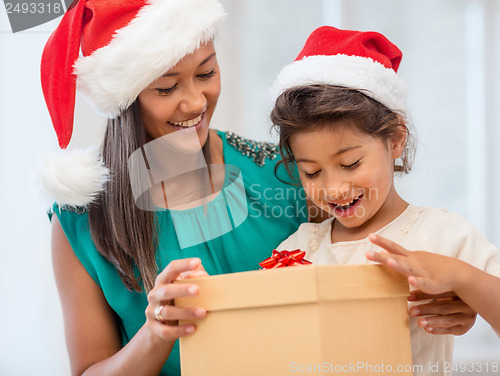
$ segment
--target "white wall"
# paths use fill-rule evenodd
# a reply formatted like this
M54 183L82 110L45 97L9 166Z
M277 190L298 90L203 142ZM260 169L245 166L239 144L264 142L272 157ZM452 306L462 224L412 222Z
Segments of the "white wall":
M414 173L398 181L401 193L413 203L434 206L442 206L461 213L484 230L495 244L500 245L500 201L496 194L500 189L499 158L496 148L500 139L500 73L500 2L484 0L322 0L221 0L230 15L216 43L223 77L223 92L213 123L214 127L231 130L259 140L270 139L269 131L267 90L282 66L293 61L310 32L325 21L338 26L382 31L405 52L400 73L409 85L409 104L420 141ZM12 34L5 12L0 5L0 193L3 203L0 218L0 249L3 265L0 275L1 292L0 325L0 375L67 375L68 371L60 309L51 269L49 222L45 213L46 205L31 182L30 175L41 156L51 150L57 150L57 144L44 103L39 82L39 61L43 45L56 24L52 22L24 32ZM491 360L500 358L500 341L481 320L472 331L457 340L456 360ZM76 133L71 146L91 144L104 123L83 101L77 101ZM474 134L476 117L479 121L480 137L471 143L470 133ZM484 43L484 56L471 56L471 51L482 50L476 43ZM469 90L474 90L484 101L474 102ZM482 108L481 113L471 113L471 108ZM484 62L478 66L467 65L471 62ZM468 22L476 25L471 31Z
M16 34L11 33L6 14L0 5L0 194L3 202L0 217L0 248L2 263L2 271L0 275L1 296L0 321L0 375L12 376L31 375L68 375L69 371L64 341L60 308L52 273L49 248L50 238L46 208L32 182L31 174L42 153L57 146L45 107L39 81L39 60L44 43L49 35L46 31L54 27L48 24L38 29Z

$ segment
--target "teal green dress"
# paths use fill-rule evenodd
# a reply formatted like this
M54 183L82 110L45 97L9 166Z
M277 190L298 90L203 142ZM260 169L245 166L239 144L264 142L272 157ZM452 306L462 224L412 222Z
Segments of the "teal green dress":
M226 175L223 193L206 205L181 211L162 210L156 212L159 226L159 244L157 257L160 271L172 260L191 257L199 257L208 274L212 275L254 270L259 268L258 263L271 255L273 249L297 229L308 218L304 192L300 187L280 182L276 177L274 171L276 163L280 158L275 145L247 140L228 132L219 132L222 139L224 160L230 171ZM89 274L102 290L109 304L118 316L124 346L145 323L146 294L129 291L123 284L114 267L97 251L90 237L87 212L83 209L64 208L54 205L53 213L57 215L64 231L76 255ZM160 375L180 375L178 340ZM203 242L199 240L200 228L206 228L207 213L219 217L220 221L211 221ZM246 205L238 207L235 198L243 192ZM282 180L288 180L284 168L280 167L278 175ZM180 229L187 229L184 234Z

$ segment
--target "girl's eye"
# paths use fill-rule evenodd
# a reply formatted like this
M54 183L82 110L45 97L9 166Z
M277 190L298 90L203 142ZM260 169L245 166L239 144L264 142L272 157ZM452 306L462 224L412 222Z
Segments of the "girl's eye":
M312 179L319 174L320 170L317 171L313 173L310 173L304 172L305 177L308 179Z
M213 77L216 73L214 69L213 68L210 72L198 75L199 78L202 79L207 79Z
M357 160L357 161L349 165L341 165L342 168L347 169L353 169L359 166L361 160Z
M156 88L156 92L157 91L159 95L165 96L170 94L175 90L176 86L177 85L175 85L170 88Z

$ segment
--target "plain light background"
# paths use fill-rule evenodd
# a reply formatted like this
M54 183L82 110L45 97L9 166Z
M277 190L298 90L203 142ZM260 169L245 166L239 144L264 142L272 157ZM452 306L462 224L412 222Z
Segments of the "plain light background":
M267 90L282 67L293 61L311 31L324 24L353 29L381 31L405 53L399 72L408 85L411 117L418 138L417 159L410 175L397 179L397 186L403 197L414 204L441 207L458 212L482 230L495 245L500 246L500 179L498 146L500 137L500 0L221 0L229 15L216 41L224 88L211 126L258 140L271 140ZM0 193L3 203L0 216L0 248L2 263L0 278L0 376L35 375L69 375L60 306L53 278L50 254L50 226L46 213L49 203L40 194L32 176L35 168L43 156L58 149L39 83L39 61L44 44L59 20L16 34L11 32L4 6L0 6ZM500 361L500 340L481 318L474 328L456 341L455 360L459 362L475 361L484 362ZM75 133L69 148L93 145L101 137L104 120L88 105L77 97Z

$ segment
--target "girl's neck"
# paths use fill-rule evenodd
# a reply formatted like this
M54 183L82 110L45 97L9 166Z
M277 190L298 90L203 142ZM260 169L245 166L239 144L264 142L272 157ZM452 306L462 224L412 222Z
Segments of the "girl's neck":
M393 190L393 193L386 201L374 216L360 226L350 228L342 225L340 221L334 219L332 222L331 239L331 243L360 240L367 238L370 233L373 233L381 229L393 221L405 211L409 204L405 201Z

